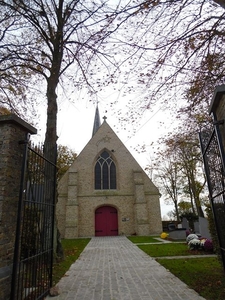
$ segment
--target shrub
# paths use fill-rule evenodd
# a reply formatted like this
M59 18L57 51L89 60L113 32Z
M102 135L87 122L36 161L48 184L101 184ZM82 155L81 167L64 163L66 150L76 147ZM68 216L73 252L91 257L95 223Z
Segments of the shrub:
M212 239L213 249L215 253L216 253L218 257L220 262L222 263L221 251L220 250L219 241L216 229L215 221L213 215L212 208L210 204L206 205L206 211L209 223L209 229Z

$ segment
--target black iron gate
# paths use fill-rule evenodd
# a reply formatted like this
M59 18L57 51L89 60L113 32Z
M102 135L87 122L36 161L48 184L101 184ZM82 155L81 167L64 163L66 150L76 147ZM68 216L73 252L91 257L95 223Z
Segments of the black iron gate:
M56 168L55 163L50 162L43 156L43 152L41 146L31 147L28 140L24 142L24 156L21 180L21 188L18 206L17 227L12 278L11 295L11 300L43 299L47 295L52 284L53 245L54 227L55 196L56 176Z
M225 160L224 149L222 140L221 135L221 127L222 123L216 122L212 130L207 130L203 131L199 134L200 138L200 142L203 158L205 170L208 186L210 199L215 222L218 237L220 246L222 260L224 269L225 269Z

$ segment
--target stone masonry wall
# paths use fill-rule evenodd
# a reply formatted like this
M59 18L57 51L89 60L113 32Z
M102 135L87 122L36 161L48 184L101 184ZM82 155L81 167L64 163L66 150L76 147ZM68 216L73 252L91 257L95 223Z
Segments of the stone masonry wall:
M118 225L119 235L131 235L135 233L134 223L133 202L133 195L113 195L108 192L108 195L103 197L99 196L81 197L79 199L79 236L82 237L95 236L95 210L101 206L108 205L116 208L118 212Z
M58 189L57 217L60 233L63 238L71 238L89 236L95 236L95 210L102 206L111 206L117 209L118 215L118 235L131 235L135 234L140 235L158 234L162 231L162 227L159 200L159 191L154 185L127 149L105 121L89 142L78 156L67 172L59 182ZM116 165L117 181L117 188L114 190L96 190L94 186L94 169L96 160L102 150L107 150L112 157Z
M24 140L27 133L36 133L36 129L26 123L15 115L2 115L0 118L0 299L8 300L10 297L12 268L13 264L14 247L16 228L17 214L17 210L20 186L21 171L23 155L23 146L19 144L19 140Z

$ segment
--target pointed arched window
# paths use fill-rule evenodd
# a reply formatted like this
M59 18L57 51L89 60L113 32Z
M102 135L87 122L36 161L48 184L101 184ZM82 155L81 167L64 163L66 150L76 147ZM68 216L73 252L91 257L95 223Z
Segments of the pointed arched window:
M95 165L95 189L116 189L116 167L114 162L112 158L108 152L104 150L98 158Z

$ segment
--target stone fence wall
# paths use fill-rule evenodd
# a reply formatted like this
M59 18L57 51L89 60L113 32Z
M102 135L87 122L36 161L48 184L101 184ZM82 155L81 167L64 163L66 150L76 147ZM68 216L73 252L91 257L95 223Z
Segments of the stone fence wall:
M16 233L17 213L18 202L20 189L21 173L24 146L18 142L25 139L28 133L32 134L36 134L36 129L25 122L21 119L14 115L1 115L0 118L0 299L8 300L10 298L11 284L11 278L13 265L14 247Z

